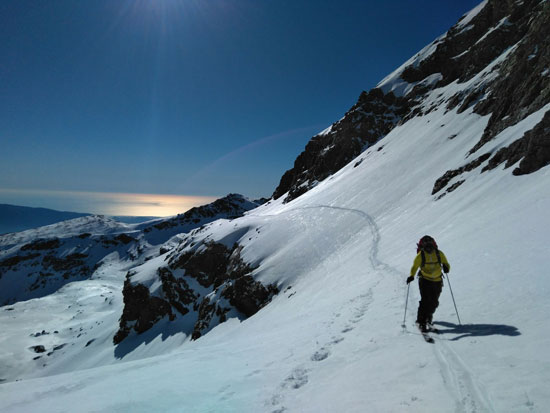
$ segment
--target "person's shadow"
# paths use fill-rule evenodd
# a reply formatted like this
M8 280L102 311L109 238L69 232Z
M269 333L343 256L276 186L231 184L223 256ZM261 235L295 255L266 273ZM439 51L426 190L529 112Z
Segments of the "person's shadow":
M438 321L433 323L438 326L439 334L458 334L458 336L449 340L451 341L455 341L463 338L495 335L516 336L522 335L517 328L513 326L496 324L466 324L458 325L448 322Z

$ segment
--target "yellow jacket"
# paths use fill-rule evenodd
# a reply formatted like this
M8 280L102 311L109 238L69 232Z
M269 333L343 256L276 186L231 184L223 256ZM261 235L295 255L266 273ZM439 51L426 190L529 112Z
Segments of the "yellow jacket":
M427 280L432 281L442 281L442 271L438 261L436 252L434 251L431 253L424 252L425 256L425 262L424 266L420 269L422 262L422 252L418 253L414 260L413 265L411 268L410 275L414 278L417 271L420 268L419 276ZM445 255L442 251L439 251L440 258L441 260L441 264L445 264L450 271L450 265Z

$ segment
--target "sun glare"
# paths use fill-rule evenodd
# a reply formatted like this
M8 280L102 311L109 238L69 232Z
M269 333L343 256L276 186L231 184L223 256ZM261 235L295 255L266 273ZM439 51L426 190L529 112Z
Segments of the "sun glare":
M148 216L156 216L161 217L175 215L186 211L194 207L206 204L214 201L216 197L167 195L159 194L128 194L122 193L120 194L107 194L106 198L111 200L111 207L113 211L110 215Z

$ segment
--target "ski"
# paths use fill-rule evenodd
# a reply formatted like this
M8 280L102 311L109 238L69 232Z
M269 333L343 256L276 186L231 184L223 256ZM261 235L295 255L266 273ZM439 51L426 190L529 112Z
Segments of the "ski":
M426 342L431 343L433 344L435 341L428 333L422 332L421 333L421 334Z
M425 341L429 343L434 343L434 339L428 334L430 332L428 331L422 331L422 329L417 323L416 325L417 327Z

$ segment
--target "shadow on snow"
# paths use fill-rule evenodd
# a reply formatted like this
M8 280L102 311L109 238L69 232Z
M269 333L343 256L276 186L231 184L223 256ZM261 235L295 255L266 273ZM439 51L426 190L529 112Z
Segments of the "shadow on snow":
M433 323L438 325L439 334L456 334L460 335L449 340L454 341L464 338L471 337L477 337L494 335L515 336L521 335L518 329L514 326L494 324L467 324L459 325L448 322L438 321Z
M193 328L186 320L179 319L175 321L169 322L166 317L154 325L148 330L140 334L133 331L121 342L115 346L114 351L115 358L122 359L126 356L134 351L139 347L145 349L155 341L158 344L172 338L177 335L181 336L177 343L181 344L185 341L189 341ZM178 345L176 342L174 346Z

